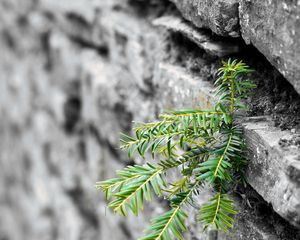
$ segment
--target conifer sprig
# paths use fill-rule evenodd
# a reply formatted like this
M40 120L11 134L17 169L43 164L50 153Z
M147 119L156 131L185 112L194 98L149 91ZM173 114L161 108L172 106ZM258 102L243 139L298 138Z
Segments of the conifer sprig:
M222 194L220 191L216 194L210 199L208 203L207 203L201 208L199 212L198 219L201 222L205 224L205 228L210 227L208 226L213 226L217 229L218 229L222 230L226 232L231 228L233 227L233 223L234 221L232 217L229 215L233 215L237 213L234 209L233 204L232 206L233 201L231 200L227 194Z
M185 221L188 216L184 209L186 206L197 207L193 199L200 191L202 183L206 182L213 188L214 196L200 208L198 219L206 228L210 227L227 232L233 225L234 221L233 216L236 212L228 193L230 186L244 180L243 171L247 161L244 157L245 144L242 135L242 131L236 118L236 111L247 108L241 101L251 94L252 89L256 87L251 80L246 79L248 73L253 71L244 62L230 59L218 70L218 78L215 83L216 87L215 97L217 101L213 109L204 110L200 109L186 109L175 111L170 111L160 115L159 121L151 123L138 123L134 128L135 136L121 135L121 148L126 149L130 158L136 153L143 158L148 158L148 154L156 159L157 165L148 162L142 166L130 166L116 173L119 177L97 183L96 188L103 190L110 201L108 206L114 210L126 216L129 209L136 215L143 209L144 201L151 201L153 193L158 196L164 195L170 202L171 210L162 215L155 218L151 221L151 225L146 231L147 235L140 240L156 240L183 239L183 233L187 228ZM168 183L166 176L171 168L179 169L182 177L172 183Z
M192 205L193 200L192 197L196 190L199 184L198 180L197 182L191 185L187 191L182 192L178 193L170 199L170 204L172 208L171 210L161 216L155 218L151 221L152 225L145 231L149 234L148 235L138 240L152 240L171 239L175 237L180 240L184 239L181 233L187 230L187 228L185 224L185 220L188 216L186 212L182 209L184 205L188 204Z

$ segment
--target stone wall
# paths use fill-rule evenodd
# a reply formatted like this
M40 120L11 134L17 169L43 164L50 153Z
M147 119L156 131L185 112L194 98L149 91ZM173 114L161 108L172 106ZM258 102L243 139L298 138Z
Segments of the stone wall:
M300 239L300 143L299 50L298 21L299 5L297 1L267 1L236 1L174 0L170 2L159 0L0 0L0 90L0 137L0 240L10 240L61 239L65 240L94 239L109 239L116 240L137 239L148 224L150 218L164 211L166 203L159 201L152 203L138 219L132 216L126 219L114 215L107 209L103 194L96 191L94 185L96 181L113 177L116 170L134 162L141 163L140 159L128 160L126 153L119 151L119 132L130 133L132 121L152 121L165 109L187 107L210 107L214 100L212 94L212 82L222 59L230 57L243 59L257 71L252 75L258 85L258 89L248 101L250 108L244 122L245 134L248 143L250 160L247 175L250 185L244 189L238 189L234 195L238 212L234 230L226 235L212 231L203 233L195 220L195 212L189 219L190 232L185 239Z

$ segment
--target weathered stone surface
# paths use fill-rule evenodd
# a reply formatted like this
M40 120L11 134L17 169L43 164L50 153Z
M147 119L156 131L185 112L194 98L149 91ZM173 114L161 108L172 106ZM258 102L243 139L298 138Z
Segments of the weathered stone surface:
M228 41L225 39L221 39L217 40L208 32L204 30L198 29L192 26L182 19L183 18L172 16L167 16L156 19L152 22L156 26L161 26L166 28L173 32L178 32L182 34L194 42L201 48L207 52L215 56L222 57L229 55L238 53L240 49L239 45L234 43L233 41Z
M291 1L287 0L281 1L267 1L253 0L251 1L240 1L240 5L239 9L241 30L243 37L247 43L252 43L257 49L263 53L266 57L286 78L300 94L300 56L300 5L299 1Z
M217 34L223 36L239 37L239 30L238 7L238 0L218 0L214 1L208 0L170 0L175 3L177 7L181 12L184 17L198 27L203 28L208 28Z
M289 131L281 131L273 127L271 122L262 121L258 122L254 121L254 122L245 123L245 134L249 147L252 152L252 157L248 167L248 176L249 182L264 199L272 204L274 210L294 225L300 228L300 184L299 177L300 171L299 164L300 152L298 146L292 146L282 147L280 143L282 139L289 139L294 138L298 135L294 135Z
M90 239L111 237L121 239L129 239L119 227L113 231L112 226L120 225L122 221L115 218L113 224L104 225L108 221L101 221L105 213L101 205L103 198L99 198L93 187L94 183L102 177L112 177L114 171L103 171L103 167L109 162L110 169L118 169L123 165L117 161L115 156L104 148L99 148L99 143L86 127L83 135L79 134L82 123L74 122L78 110L76 102L82 100L76 86L80 86L76 69L85 73L85 69L78 69L80 62L89 62L90 56L87 51L76 51L76 47L62 36L53 34L50 41L50 51L53 58L51 74L44 67L47 63L46 53L37 55L33 53L41 49L39 43L33 41L36 36L28 35L22 38L24 42L32 43L31 49L25 45L17 46L27 53L25 57L15 55L10 49L2 48L5 57L1 59L1 113L2 117L1 124L1 184L0 203L1 221L0 234L1 238L12 239L69 239L74 240L83 238ZM63 49L69 53L68 58L62 58ZM67 128L73 131L71 135L66 133ZM71 112L71 119L65 111ZM100 81L106 77L102 75ZM22 87L22 80L26 84ZM69 73L64 73L67 68Z
M126 14L121 12L108 12L107 15L103 15L103 19L102 23L107 34L110 38L109 47L111 49L115 48L110 55L110 60L116 63L115 70L120 74L118 78L121 84L126 84L128 88L137 88L137 91L142 89L143 91L148 92L150 96L153 87L151 82L158 60L161 56L162 46L159 45L159 36L146 20L142 20L133 15Z
M155 76L155 80L159 86L158 93L161 96L160 107L161 110L165 109L184 108L201 108L208 109L212 108L214 100L212 95L213 90L211 84L208 82L203 81L200 77L194 76L181 67L162 62L159 66L159 70Z
M19 14L18 5L9 1L1 10L2 16L0 46L2 56L0 60L1 78L0 112L2 116L0 130L1 139L0 174L0 238L16 240L49 239L135 239L139 237L148 219L142 216L138 220L133 217L126 219L114 215L104 209L105 199L93 187L96 181L115 176L115 170L122 168L124 164L122 155L118 151L118 132L127 131L131 121L131 113L126 111L122 91L127 92L127 88L131 88L130 77L119 94L118 89L121 78L116 78L107 63L108 53L104 53L93 43L102 43L101 35L94 39L87 34L80 35L78 29L70 34L62 24L59 16L64 17L63 11L54 12L55 6L47 8L56 18L49 18L49 12L44 14L38 5L30 5ZM98 22L92 23L88 22L88 26L91 30L99 27ZM157 208L145 210L154 214L161 208L156 203ZM147 104L140 101L140 105L146 104L145 108L149 110ZM147 115L147 110L137 115ZM71 6L69 12L76 11ZM72 38L77 35L79 40ZM133 97L137 97L137 91ZM71 21L70 26L75 24Z

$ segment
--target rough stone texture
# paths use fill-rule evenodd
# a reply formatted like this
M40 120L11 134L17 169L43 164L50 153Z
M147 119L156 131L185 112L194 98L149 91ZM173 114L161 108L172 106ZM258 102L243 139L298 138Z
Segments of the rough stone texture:
M0 203L0 238L16 240L27 239L134 239L140 236L150 214L146 217L123 219L106 211L104 198L93 187L96 181L114 176L115 170L123 167L122 158L117 150L118 142L118 132L127 130L133 117L124 104L122 91L129 93L128 89L134 89L137 83L123 82L123 88L113 76L114 72L107 63L107 54L102 37L92 41L87 34L100 27L97 23L85 25L83 36L69 27L69 31L64 32L65 27L64 22L70 21L69 26L77 26L65 13L74 11L71 3L61 2L62 12L55 5L52 10L48 4L40 6L28 1L24 2L2 1L1 6L1 92L1 110ZM146 101L142 103L145 109L140 116L150 111ZM134 98L140 93L137 89L136 93L130 91ZM159 208L148 210L155 213ZM79 39L72 39L76 33ZM92 9L96 17L97 9ZM115 88L121 87L120 92Z
M300 183L299 179L300 171L299 165L300 153L298 146L282 146L282 141L300 137L299 135L291 134L291 131L280 131L273 127L271 122L253 121L255 122L245 124L245 133L249 149L251 149L254 155L249 163L248 172L247 171L249 182L267 202L271 203L275 211L285 218L297 227L300 227ZM254 178L249 176L255 176Z
M278 70L292 83L296 90L300 93L300 42L300 2L287 0L281 1L266 1L254 0L252 1L240 1L240 22L242 35L246 42L255 45Z
M174 2L185 18L190 21L198 27L203 28L208 28L218 35L235 37L239 37L239 30L238 7L238 0L218 0L214 1L208 0L170 0Z
M152 25L153 20L163 13L160 1L145 1L129 0L58 1L46 0L2 0L0 4L0 90L0 111L1 115L0 130L0 239L18 240L71 239L96 239L131 240L139 237L151 217L165 211L164 202L155 202L137 219L131 216L127 219L116 216L104 208L106 204L103 194L98 193L93 187L95 182L114 176L114 171L133 161L139 163L141 159L128 160L125 153L118 151L118 132L130 132L131 122L153 120L164 108L199 107L210 108L213 101L210 82L221 59L212 55L208 48L198 46L180 35L184 35L194 40L200 37L187 26L183 30L172 27L167 30ZM262 202L265 209L272 209L252 190L247 191L236 197L239 214L234 232L224 236L213 231L202 233L200 225L196 223L194 211L188 221L192 233L187 234L187 239L278 239L298 239L297 231L275 214L264 214L249 207L258 208L257 202ZM271 182L273 178L260 175L256 182L251 169L272 170L266 166L260 166L263 159L255 158L248 174L252 185L265 199L273 204L276 211L293 223L297 223L298 216L296 211L299 191L299 162L287 160L288 165L274 170L282 177L278 180L286 184L276 192L275 186L270 190L273 197L288 188L290 200L277 202L257 185L262 181ZM280 158L266 158L270 166ZM198 199L200 203L207 198L206 194ZM213 39L209 34L204 38ZM279 155L283 153L276 147Z
M195 43L201 48L205 51L215 56L222 57L238 53L241 47L236 43L225 39L221 39L217 40L212 37L211 34L204 30L198 29L190 25L180 17L170 16L166 16L157 19L152 23L156 26L161 26L166 28L173 32L178 32L185 36Z

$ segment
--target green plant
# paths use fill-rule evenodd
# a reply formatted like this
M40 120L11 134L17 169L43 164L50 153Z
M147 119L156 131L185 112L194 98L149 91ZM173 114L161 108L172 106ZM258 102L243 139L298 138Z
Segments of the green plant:
M139 211L143 209L144 201L151 201L153 193L159 196L163 196L169 200L171 210L151 221L151 225L146 231L146 236L140 240L176 239L183 239L182 232L186 230L185 220L187 217L186 206L196 207L194 200L195 196L201 193L201 187L205 183L212 187L214 196L200 208L198 220L204 224L205 228L211 226L219 230L227 231L231 228L234 221L232 217L236 212L228 193L234 184L243 180L243 170L247 162L243 156L245 146L236 111L246 108L240 101L248 96L252 89L256 87L250 80L244 80L243 76L253 71L247 65L242 62L228 60L228 62L223 62L223 67L218 70L218 78L215 83L216 87L216 96L217 102L212 110L189 109L169 112L161 115L159 121L152 123L137 124L134 129L135 137L122 134L121 139L121 149L127 149L129 159L137 152L144 159L149 151L158 164L148 162L141 166L137 165L129 166L122 170L117 172L118 177L97 183L96 187L103 190L106 194L107 199L111 199L108 206L116 212L126 216L129 209L137 216ZM173 183L168 183L166 176L168 171L173 168L179 169L182 177Z

